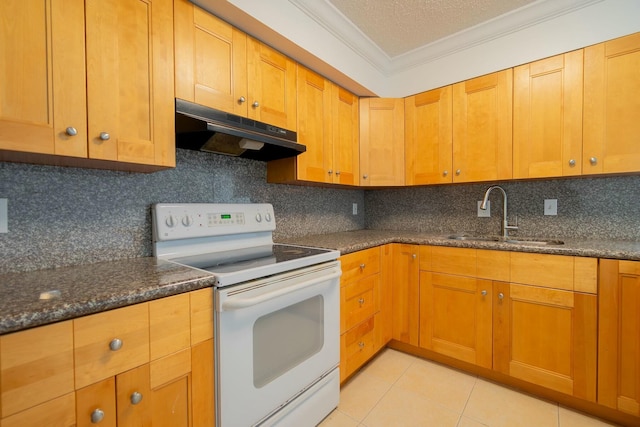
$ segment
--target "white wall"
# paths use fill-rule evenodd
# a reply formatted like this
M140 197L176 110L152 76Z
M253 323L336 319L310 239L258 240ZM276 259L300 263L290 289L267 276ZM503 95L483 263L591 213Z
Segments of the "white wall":
M640 0L542 0L533 4L533 8L556 7L560 3L571 11L546 17L538 22L529 20L522 13L511 16L511 23L521 19L522 25L515 29L509 29L504 20L493 22L482 29L478 28L425 48L423 52L415 52L395 58L387 58L387 64L371 60L372 55L366 55L343 42L341 38L317 22L288 0L193 0L193 1L259 39L275 47L300 62L362 96L402 97L470 78L640 31ZM494 27L493 35L486 28ZM572 10L571 5L580 7Z

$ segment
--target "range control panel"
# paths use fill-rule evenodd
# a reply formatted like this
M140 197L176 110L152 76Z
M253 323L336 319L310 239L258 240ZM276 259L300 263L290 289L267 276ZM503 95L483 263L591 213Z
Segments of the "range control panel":
M262 232L272 232L275 228L275 219L272 204L154 204L152 208L153 232L155 241L162 241L247 233Z

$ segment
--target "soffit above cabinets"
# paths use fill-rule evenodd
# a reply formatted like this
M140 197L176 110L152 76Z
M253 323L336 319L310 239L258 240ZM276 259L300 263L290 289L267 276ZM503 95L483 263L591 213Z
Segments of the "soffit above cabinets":
M266 1L244 0L189 0L202 7L360 96L402 97L580 48L635 32L640 30L640 1L636 0L272 0Z

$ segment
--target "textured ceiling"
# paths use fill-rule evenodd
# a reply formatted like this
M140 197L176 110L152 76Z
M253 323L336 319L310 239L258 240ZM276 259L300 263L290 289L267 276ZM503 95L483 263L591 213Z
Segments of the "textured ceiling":
M534 2L536 0L323 0L331 3L349 20L391 58L398 56L494 18Z

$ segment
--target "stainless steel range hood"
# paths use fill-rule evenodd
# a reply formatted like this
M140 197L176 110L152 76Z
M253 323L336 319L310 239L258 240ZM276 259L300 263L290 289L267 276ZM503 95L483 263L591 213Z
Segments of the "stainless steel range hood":
M176 109L175 122L177 147L265 161L295 156L306 151L306 146L297 143L297 132L281 128L179 99L176 99Z

